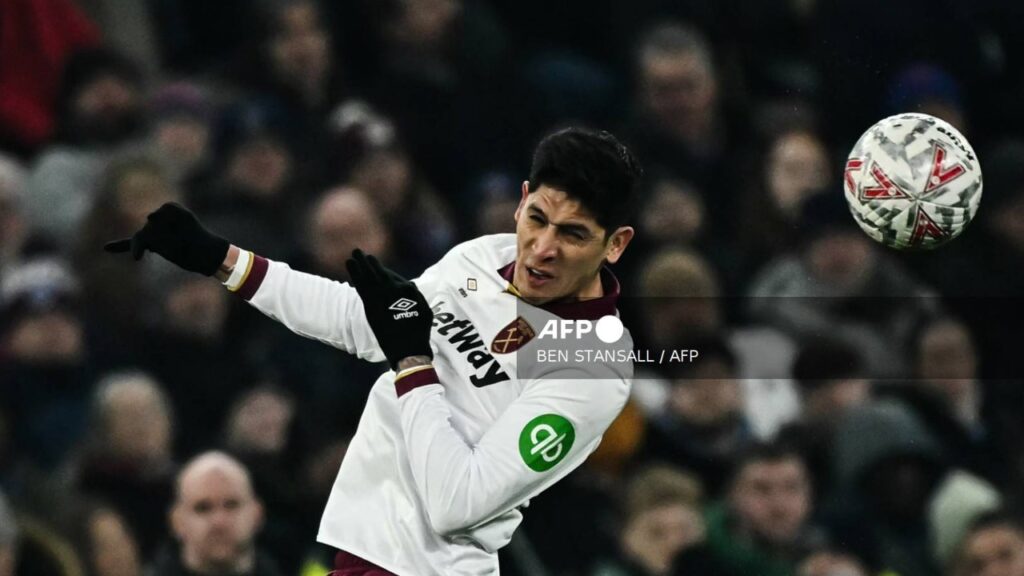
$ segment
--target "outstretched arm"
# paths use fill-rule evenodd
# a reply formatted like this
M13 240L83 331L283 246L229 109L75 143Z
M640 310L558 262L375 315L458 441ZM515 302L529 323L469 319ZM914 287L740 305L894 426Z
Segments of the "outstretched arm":
M359 295L351 286L292 270L285 264L271 261L241 249L207 230L191 212L179 204L167 203L148 216L146 224L130 238L110 242L103 248L112 253L130 253L135 260L140 260L147 251L155 252L182 269L216 277L266 315L279 321L298 334L321 341L371 361L379 361L385 359L366 321Z

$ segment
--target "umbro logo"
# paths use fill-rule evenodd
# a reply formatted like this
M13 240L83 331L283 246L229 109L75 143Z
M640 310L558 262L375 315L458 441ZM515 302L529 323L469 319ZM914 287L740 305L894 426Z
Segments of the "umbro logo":
M408 310L412 308L416 305L416 302L410 299L402 297L398 299L392 304L388 307L392 310L399 311L404 311Z
M417 305L416 301L403 297L397 300L389 306L389 309L398 312L392 316L397 319L409 318L418 316L418 312L411 309Z

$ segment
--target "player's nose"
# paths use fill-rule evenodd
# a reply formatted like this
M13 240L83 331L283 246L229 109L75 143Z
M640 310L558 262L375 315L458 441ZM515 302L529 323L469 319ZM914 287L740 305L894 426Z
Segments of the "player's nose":
M547 227L539 233L534 242L532 248L536 258L542 260L548 260L553 258L557 255L558 245L558 239L553 227Z

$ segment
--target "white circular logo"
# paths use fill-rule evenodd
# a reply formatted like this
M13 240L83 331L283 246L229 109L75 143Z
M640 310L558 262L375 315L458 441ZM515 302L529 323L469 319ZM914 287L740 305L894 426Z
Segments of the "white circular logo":
M602 342L609 343L617 342L622 336L624 329L622 322L617 316L611 315L605 315L598 320L595 327L595 331L597 336Z

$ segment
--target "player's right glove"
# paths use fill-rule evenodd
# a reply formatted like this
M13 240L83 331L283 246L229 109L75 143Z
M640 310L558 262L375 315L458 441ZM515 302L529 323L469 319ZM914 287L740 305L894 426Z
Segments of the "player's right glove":
M430 341L433 314L425 298L414 283L385 267L373 256L356 249L346 264L351 280L362 301L367 320L381 348L393 369L397 370L398 364L403 359L416 356L433 357Z
M207 231L193 213L177 203L166 203L148 216L146 224L130 238L113 241L104 245L104 250L113 253L131 252L132 257L139 261L147 250L157 253L174 264L184 269L210 276L217 272L227 255L230 245L228 241Z

